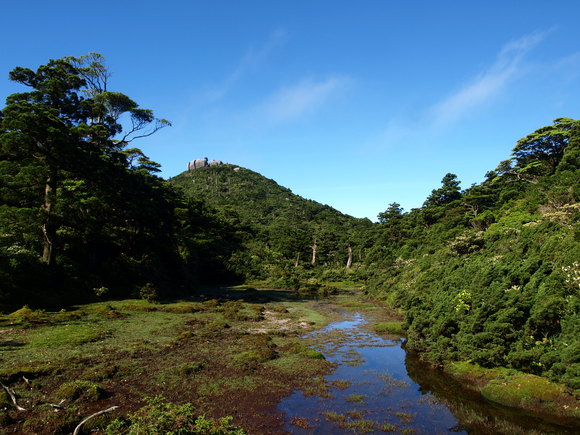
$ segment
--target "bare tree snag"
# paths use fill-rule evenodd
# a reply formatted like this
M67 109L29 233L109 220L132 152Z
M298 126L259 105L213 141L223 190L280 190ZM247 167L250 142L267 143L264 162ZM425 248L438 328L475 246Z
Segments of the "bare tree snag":
M110 412L119 408L119 406L113 406L109 408L95 413L87 417L80 422L75 429L73 433L73 435L78 435L81 428L86 422L93 418L103 414L106 413Z
M351 246L349 244L348 247L348 257L347 261L346 268L349 269L352 267L353 251Z
M315 239L312 246L311 247L312 251L312 255L311 264L314 265L317 263L317 253L318 247Z
M54 171L47 179L45 185L43 209L45 213L44 223L43 224L42 229L44 241L43 247L42 262L48 265L52 264L53 254L53 234L51 212L56 200L56 179L57 175Z

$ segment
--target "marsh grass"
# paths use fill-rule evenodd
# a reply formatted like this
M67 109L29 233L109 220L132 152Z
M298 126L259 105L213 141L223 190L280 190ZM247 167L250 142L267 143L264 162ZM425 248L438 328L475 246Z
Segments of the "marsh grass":
M348 380L334 379L336 380L331 381L330 385L334 388L335 388L342 391L347 389L352 386L352 382Z
M406 336L406 331L402 328L403 322L380 322L382 323L377 323L373 325L374 331L379 334L389 334L401 336Z
M250 392L257 391L260 384L254 376L248 375L244 376L240 376L216 379L200 379L200 386L197 391L200 396L213 397L227 394L233 391L240 392Z
M91 343L103 340L111 335L110 331L104 328L92 325L82 324L69 324L39 328L29 335L28 346L34 348L59 347L57 348L76 346L88 343Z
M315 426L309 423L308 419L303 417L293 417L291 421L290 422L291 425L302 428L303 429L311 429Z
M391 393L395 389L402 389L409 388L410 384L405 381L396 379L387 373L378 372L373 374L385 384L379 394L384 395Z
M53 408L48 404L38 406L35 410L33 418L27 419L22 426L22 433L29 434L43 433L60 434L72 433L75 427L79 422L79 418L74 409L64 409L56 413Z
M304 306L299 303L287 304L287 309L288 313L287 317L292 319L301 321L306 323L311 326L321 327L328 323L328 319L322 314L316 310L310 309Z
M80 379L88 381L99 382L104 381L113 377L118 373L119 367L115 364L108 364L100 364L93 366L87 367L84 371L80 376Z
M388 423L384 423L378 427L383 432L393 432L397 431L397 427L395 425Z
M67 403L80 402L90 402L98 400L104 397L105 391L97 384L91 381L79 380L68 382L66 382L61 385L54 394L54 397L58 400L62 400Z
M523 409L528 411L574 418L580 418L580 407L577 401L567 390L564 386L550 382L548 379L530 374L525 374L512 369L500 368L488 369L469 362L460 362L451 364L445 368L445 371L455 378L459 379L473 390L477 391L490 401L511 407Z
M0 379L16 391L23 404L31 403L33 411L26 413L4 412L0 418L10 429L26 433L70 433L82 416L121 400L127 403L127 412L134 409L144 395L165 394L170 403L190 402L217 417L232 406L250 428L264 425L253 416L253 409L260 409L260 415L267 418L273 403L294 390L302 389L321 396L328 395L328 386L321 375L328 374L332 365L324 359L322 354L296 338L314 325L323 325L329 320L308 303L275 300L273 311L256 290L260 303L250 303L240 300L228 301L226 295L204 301L176 301L166 304L135 300L112 301L85 305L61 312L45 312L23 309L11 317L3 316L2 359ZM282 334L262 316L266 310L287 321L287 330ZM64 398L75 410L56 413L42 404L48 398L56 403ZM261 330L273 329L273 333L256 333L249 330L256 325L269 324ZM112 421L107 417L93 423L95 428L101 430ZM28 388L21 376L26 376L32 383L33 388ZM271 424L275 427L277 420L272 410Z
M324 398L330 398L334 396L329 392L329 386L328 382L323 376L318 376L313 378L309 384L303 391L303 396L307 397L314 396L318 396Z
M46 323L48 320L48 318L44 311L38 310L34 310L30 309L26 304L25 306L18 310L7 315L0 316L0 325L26 325L24 326L30 325Z
M346 429L355 433L371 433L377 430L376 424L371 420L360 419L358 420L340 423L339 426L341 428Z
M347 299L338 300L336 301L337 305L347 308L354 309L364 309L365 311L369 310L371 311L381 309L376 304L370 301L365 301L352 298L345 298Z
M184 301L186 302L179 302L163 305L158 308L159 311L175 313L181 314L194 313L206 310L206 306L200 302L190 302Z
M403 424L404 423L409 424L413 422L413 420L416 416L416 414L407 413L403 412L398 412L394 414L396 415L395 416L399 418Z
M355 350L354 349L350 349L349 351L345 353L343 360L343 362L347 365L355 367L360 366L365 362L365 361L361 354Z
M341 423L339 422L344 422L348 419L345 415L334 412L323 412L322 414L326 420Z
M329 366L326 360L320 359L305 358L303 355L298 354L282 355L273 360L266 362L263 366L274 368L276 371L285 376L293 376L302 375L308 377L313 376L321 372L324 368Z
M350 410L352 411L347 411L346 414L348 417L354 420L357 419L362 419L366 413L364 411L358 410Z
M357 403L364 403L366 399L366 395L358 394L353 394L345 398L345 400L348 402Z
M489 400L508 406L524 408L527 407L544 408L549 404L554 404L558 397L562 395L566 390L563 386L554 384L543 378L534 375L526 374L517 374L501 379L496 379L492 380L485 386L481 390L482 395Z

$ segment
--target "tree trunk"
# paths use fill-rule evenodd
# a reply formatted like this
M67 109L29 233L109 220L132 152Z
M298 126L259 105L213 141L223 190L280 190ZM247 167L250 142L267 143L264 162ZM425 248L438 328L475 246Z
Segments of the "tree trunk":
M472 213L473 211L474 218L477 218L478 214L479 206L476 204L470 206Z
M314 240L314 242L312 246L311 245L312 251L312 255L311 264L314 265L316 264L317 260L317 253L318 247L316 243L316 240Z
M350 269L352 265L353 251L351 246L349 244L348 249L348 257L346 267L348 269Z
M45 187L43 209L45 214L42 229L44 241L42 258L42 262L48 265L52 264L54 255L53 244L55 232L52 223L52 210L56 201L56 179L57 177L56 172L51 172L51 174L47 177Z
M299 266L299 263L301 254L302 253L298 252L296 258L296 260L294 266L297 267Z

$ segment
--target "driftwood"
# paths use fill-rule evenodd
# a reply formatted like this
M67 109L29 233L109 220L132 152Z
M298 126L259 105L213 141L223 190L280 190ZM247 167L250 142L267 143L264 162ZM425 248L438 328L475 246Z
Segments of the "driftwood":
M18 411L26 411L26 409L18 405L14 392L9 388L7 386L0 382L0 384L4 389L10 397L15 407Z
M80 422L75 429L73 433L73 435L78 435L81 428L86 422L93 418L103 414L106 413L110 412L120 407L118 406L113 406L109 408L95 413L87 417Z
M23 379L27 386L32 389L32 386L30 380L28 379L24 376L22 376Z

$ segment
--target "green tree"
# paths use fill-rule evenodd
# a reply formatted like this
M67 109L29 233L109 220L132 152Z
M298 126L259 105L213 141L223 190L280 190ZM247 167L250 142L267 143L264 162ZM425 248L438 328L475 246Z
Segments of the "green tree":
M424 207L433 206L441 206L452 202L461 198L460 182L455 174L447 173L441 181L441 187L433 190L424 203Z
M39 228L43 240L41 260L48 265L53 264L58 243L59 217L55 215L64 180L86 181L90 176L88 170L103 166L102 161L109 160L123 167L136 161L136 168L154 171L158 167L138 150L123 150L131 140L152 134L169 123L155 118L150 110L139 108L137 104L122 94L106 90L107 73L100 55L92 54L84 57L53 60L34 71L27 68L17 67L10 74L10 79L31 88L29 92L19 93L9 96L3 109L1 145L2 159L12 165L10 172L30 187L41 184L43 192L37 194L40 209ZM125 130L118 120L124 114L129 114L129 125Z
M513 150L516 168L520 170L532 169L541 165L547 168L549 173L553 173L556 169L566 150L573 130L580 128L580 121L568 118L557 118L552 125L543 127L537 130L531 134L519 140Z
M399 203L394 202L389 205L387 210L378 214L378 221L381 223L386 223L399 221L403 215L403 210Z

